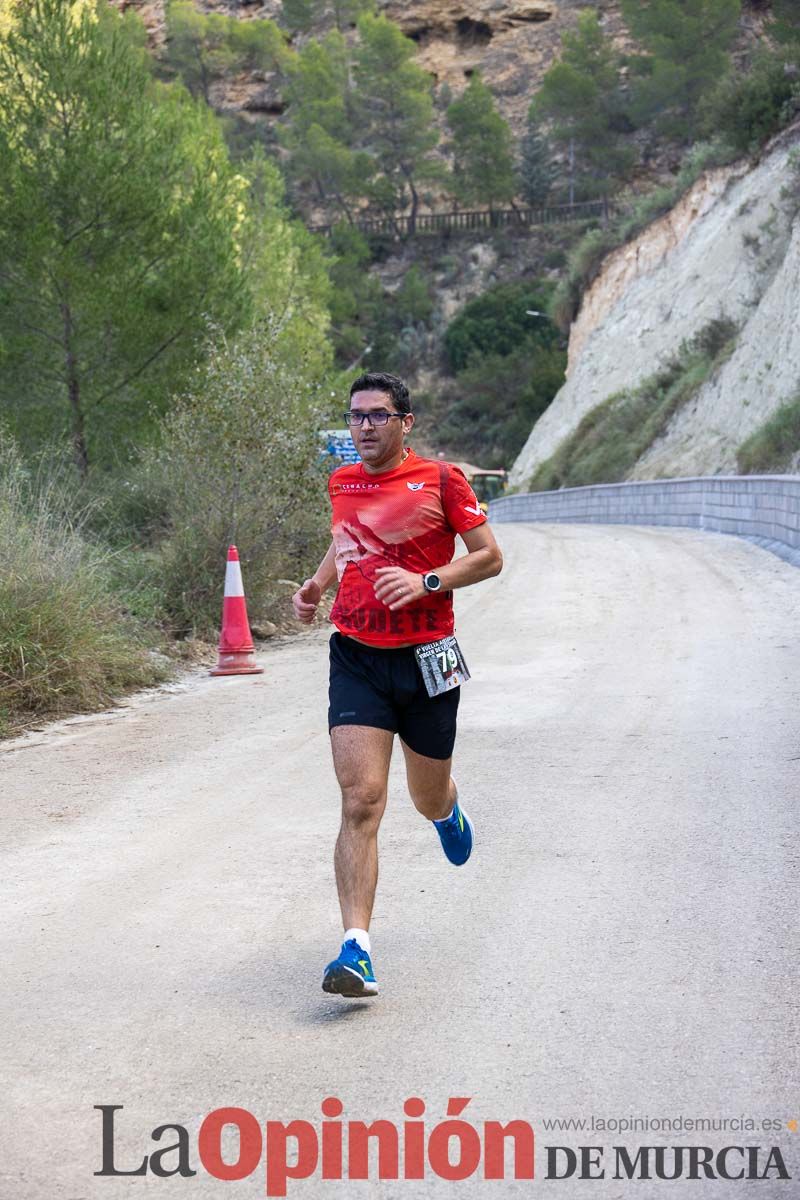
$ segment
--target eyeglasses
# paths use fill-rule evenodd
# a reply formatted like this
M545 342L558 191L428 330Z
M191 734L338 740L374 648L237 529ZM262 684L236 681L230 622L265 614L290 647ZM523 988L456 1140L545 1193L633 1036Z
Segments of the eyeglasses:
M355 426L360 427L363 423L365 419L369 420L370 425L374 427L386 425L391 418L403 419L406 414L389 413L384 411L379 411L370 413L366 413L354 411L350 411L344 414L345 423L349 426Z

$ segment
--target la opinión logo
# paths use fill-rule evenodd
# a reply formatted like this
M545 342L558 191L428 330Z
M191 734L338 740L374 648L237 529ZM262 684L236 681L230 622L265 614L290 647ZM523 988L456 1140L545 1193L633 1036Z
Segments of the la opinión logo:
M534 1179L535 1132L529 1122L487 1120L475 1126L462 1116L472 1098L450 1097L445 1118L429 1128L424 1119L426 1107L422 1099L410 1096L403 1105L405 1120L398 1124L390 1120L341 1120L345 1107L340 1099L331 1096L322 1101L320 1126L303 1119L261 1122L247 1109L232 1106L214 1109L202 1120L194 1146L187 1127L174 1121L153 1128L150 1139L158 1145L134 1164L121 1165L115 1147L115 1117L123 1105L95 1105L102 1116L102 1167L95 1176L197 1176L198 1168L221 1181L238 1181L261 1172L267 1197L286 1197L288 1181L315 1177L325 1180L423 1180L431 1174L452 1181L464 1180L480 1172L485 1180ZM588 1146L544 1145L545 1180L589 1179L642 1180L791 1180L779 1147L729 1145L717 1150L700 1145ZM513 1163L513 1175L505 1173L507 1153Z
M515 1179L534 1179L534 1130L526 1120L484 1121L477 1127L461 1117L471 1097L451 1097L447 1105L447 1118L428 1130L424 1121L425 1103L418 1097L407 1098L402 1109L406 1118L399 1126L391 1120L341 1121L345 1106L340 1099L331 1096L322 1101L320 1127L300 1118L286 1122L267 1120L264 1127L250 1111L237 1107L220 1107L207 1114L198 1130L194 1159L188 1128L174 1121L154 1127L150 1138L159 1145L135 1165L119 1165L115 1152L115 1114L123 1109L122 1105L94 1105L102 1115L102 1169L93 1173L97 1176L196 1176L195 1162L212 1177L227 1181L243 1179L262 1170L267 1197L286 1197L288 1180L308 1179L316 1173L321 1180L365 1180L370 1178L370 1141L377 1147L377 1178L381 1180L423 1180L428 1170L440 1178L456 1181L475 1175L482 1163L484 1180L505 1180L506 1143L510 1144ZM222 1141L226 1126L238 1131L238 1152L235 1162L223 1158ZM347 1164L344 1168L344 1146L347 1150Z

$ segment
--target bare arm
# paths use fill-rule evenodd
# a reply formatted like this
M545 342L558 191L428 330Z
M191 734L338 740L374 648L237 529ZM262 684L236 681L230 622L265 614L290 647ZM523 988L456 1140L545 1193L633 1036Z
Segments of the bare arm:
M315 617L317 608L324 593L335 581L337 577L335 558L335 547L332 541L327 551L312 577L306 580L297 592L293 594L292 601L295 615L302 623L311 624Z
M503 556L488 522L486 522L460 535L469 553L436 570L441 580L443 590L448 590L469 585L499 574L503 565Z
M468 550L466 555L436 570L441 582L443 592L466 586L500 573L503 563L502 553L488 524L484 523L460 535ZM375 572L378 579L375 588L375 596L393 610L398 609L426 595L421 575L396 567L380 568Z
M322 594L336 581L337 575L335 560L335 543L332 541L325 555L311 579L319 586Z

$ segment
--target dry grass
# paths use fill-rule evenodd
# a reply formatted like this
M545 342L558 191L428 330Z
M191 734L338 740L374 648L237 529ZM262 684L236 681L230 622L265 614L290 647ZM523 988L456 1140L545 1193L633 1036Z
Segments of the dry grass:
M112 590L110 556L86 537L83 515L70 512L67 489L56 479L39 486L22 467L12 442L0 436L0 735L11 733L37 717L53 717L103 708L130 689L155 683L166 675L162 658L147 651L156 637L127 614Z

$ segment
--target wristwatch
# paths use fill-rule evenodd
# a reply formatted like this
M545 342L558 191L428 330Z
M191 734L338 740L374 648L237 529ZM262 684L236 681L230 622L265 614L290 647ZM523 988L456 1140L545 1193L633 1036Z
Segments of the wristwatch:
M441 581L439 576L434 572L428 572L422 576L422 580L423 586L426 592L431 593L438 592L441 588Z

